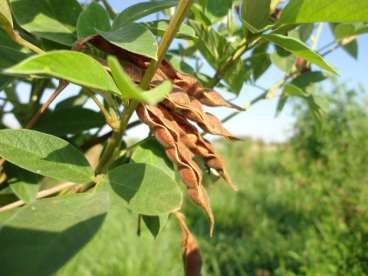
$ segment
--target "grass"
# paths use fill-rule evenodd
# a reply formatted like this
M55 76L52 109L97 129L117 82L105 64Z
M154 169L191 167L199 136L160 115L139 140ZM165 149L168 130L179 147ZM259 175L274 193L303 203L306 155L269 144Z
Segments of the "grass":
M368 244L367 205L365 201L368 192L366 187L353 179L344 182L338 187L331 189L333 182L331 177L305 171L297 166L298 160L286 145L269 146L248 140L235 143L219 143L219 148L226 160L232 176L239 187L239 193L233 193L222 180L208 184L212 207L216 218L215 239L210 239L208 235L208 223L204 214L189 202L186 203L185 210L191 228L198 238L204 260L203 275L361 275L368 272ZM140 237L136 235L137 223L137 216L126 210L118 210L109 215L100 233L61 270L57 275L182 275L180 247L180 233L175 220L171 219L155 240L144 227Z

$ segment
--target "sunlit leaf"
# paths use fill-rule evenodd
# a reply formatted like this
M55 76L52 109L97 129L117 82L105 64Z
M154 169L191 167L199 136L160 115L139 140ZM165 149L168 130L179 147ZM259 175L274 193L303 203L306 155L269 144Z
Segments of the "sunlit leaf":
M101 6L95 2L92 2L82 11L78 19L77 24L77 29L78 37L84 37L92 35L97 34L96 29L104 31L108 31L110 29L110 25L109 16L106 10Z
M291 24L298 23L329 22L361 22L368 21L368 1L364 0L346 0L342 1L320 0L290 0L289 3L283 12L279 23Z
M331 22L330 26L334 35L336 39L336 40L340 40L348 38L352 38L354 37L368 32L368 23L350 23L332 24Z
M26 202L30 202L34 200L38 191L39 191L40 183L42 176L35 174L20 168L8 162L5 165L5 170L8 177L8 182L12 191L16 194L18 198Z
M352 57L356 59L358 58L358 44L356 39L354 39L348 43L343 45L343 49Z
M57 51L52 51L42 54L33 56L10 68L6 69L4 72L8 74L23 75L37 74L42 75L46 75L66 80L76 84L100 90L113 92L118 94L120 93L109 74L105 70L101 64L91 57L83 53L74 51L61 50Z
M136 85L124 71L120 65L117 59L109 55L108 60L109 67L111 68L113 78L121 92L120 96L123 98L134 99L138 101L150 104L155 104L161 101L165 96L169 94L172 88L170 81L165 81L156 87L146 92Z
M330 65L317 53L310 48L304 43L294 38L289 37L277 34L271 34L267 35L263 35L264 38L290 52L299 57L301 57L310 62L324 69L333 73L336 73L336 70Z
M20 129L4 129L0 131L0 156L12 163L20 167L40 175L48 176L56 179L80 183L84 183L92 180L94 176L92 169L82 153L66 141L54 136L32 130Z
M161 0L159 1L154 1L148 2L138 3L129 7L118 14L113 23L113 29L117 29L146 16L175 6L178 4L178 0L173 0L165 1Z
M174 179L175 177L175 172L173 168L172 162L168 159L165 153L164 149L155 139L151 138L143 143L136 147L131 157L131 161L135 163L141 163L148 164L154 166L158 168Z
M109 171L106 180L111 186L112 200L121 202L130 209L140 214L154 216L169 213L179 209L182 203L182 194L176 182L163 171L153 166L146 164L127 164L119 166Z
M65 0L61 1L57 0L9 0L16 21L22 28L31 33L42 38L48 39L68 46L72 45L76 39L75 32L75 28L79 14L81 10L80 4L75 0Z
M270 8L271 0L260 0L256 1L252 0L242 0L241 15L242 19L252 26L253 27L257 29L261 29L263 27L268 23L268 19L270 15Z
M0 0L0 27L2 24L6 30L10 30L13 28L13 24L11 12L8 4L8 0Z
M103 223L107 211L109 207L109 198L107 192L94 192L39 200L19 209L15 209L0 214L0 241L1 245L0 256L2 263L0 270L0 275L52 275L82 248L94 235Z
M169 21L167 20L157 20L159 21L154 21L146 23L148 27L154 34L162 36L167 30L168 29ZM195 34L194 30L189 26L185 24L181 24L177 33L176 32L176 37L185 39L194 40L198 38Z
M153 34L149 31L145 25L141 24L134 23L130 23L118 29L112 31L106 32L98 30L98 32L104 39L117 46L121 48L130 52L142 55L153 59L157 59L157 43Z

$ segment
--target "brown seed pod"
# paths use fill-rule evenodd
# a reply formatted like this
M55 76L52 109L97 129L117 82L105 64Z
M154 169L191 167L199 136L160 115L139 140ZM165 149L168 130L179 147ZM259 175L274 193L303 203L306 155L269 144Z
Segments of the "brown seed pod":
M181 212L176 212L175 215L179 223L182 233L182 256L184 265L185 275L188 276L200 276L201 274L202 261L199 248L198 243L196 239L189 229L185 222L185 217Z
M227 101L215 91L206 90L193 76L177 72L168 61L163 60L150 83L151 88L157 86L164 80L168 79L172 81L174 88L167 98L157 106L139 104L136 111L140 119L152 129L156 138L165 149L167 156L175 164L192 200L202 207L206 212L210 221L211 236L214 228L214 219L206 190L202 185L202 172L198 165L193 159L194 155L203 159L209 167L218 171L227 182L232 183L221 157L213 150L211 144L201 137L196 127L187 120L197 123L204 131L231 139L236 139L232 134L225 129L221 123L214 115L204 112L203 105L215 107L220 106L242 109ZM82 49L87 43L108 54L116 56L127 73L136 84L140 83L146 70L151 62L149 58L124 50L105 40L98 34L79 41L76 45L76 49ZM201 261L196 240L186 226L182 215L177 215L183 232L183 257L186 269L186 275L200 275ZM102 60L103 65L107 63Z
M192 200L202 207L207 213L210 222L211 236L214 228L214 217L210 207L207 194L201 184L202 180L201 170L195 161L192 160L193 156L191 152L181 140L182 130L173 117L164 107L160 107L145 105L140 105L137 110L138 116L147 124L154 129L155 138L165 147L165 153L172 162L177 165L179 174L187 188L188 193Z
M200 127L206 132L216 135L219 135L232 140L238 140L238 138L233 135L225 128L224 127L219 119L213 115L209 113L205 113L205 120L202 122L197 122Z
M224 179L230 186L236 192L238 189L231 179L227 170L224 162L219 154L215 152L211 145L208 141L201 137L197 129L190 124L184 117L177 115L173 115L175 119L178 123L182 129L184 134L181 137L182 142L197 156L203 158L207 166L216 170Z
M198 99L202 104L213 107L225 107L232 108L236 109L240 111L245 111L245 109L230 102L225 100L218 92L209 90L203 90L202 94L198 97Z
M204 112L201 104L197 99L189 97L183 92L176 92L169 96L161 103L170 110L169 113L177 113L184 116L190 120L195 122L205 131L212 134L216 135L220 135L226 138L231 139L238 139L229 132L229 131L225 129L220 120L219 120L213 115L209 113ZM159 107L162 109L164 107Z

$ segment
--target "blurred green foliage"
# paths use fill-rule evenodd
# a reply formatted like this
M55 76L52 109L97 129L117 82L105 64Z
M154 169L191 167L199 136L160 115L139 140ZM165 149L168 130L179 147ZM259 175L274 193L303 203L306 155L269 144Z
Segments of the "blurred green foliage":
M186 211L192 229L199 239L204 259L203 275L364 275L368 273L368 185L368 171L366 167L368 155L368 115L363 94L341 86L328 93L322 93L329 105L324 105L324 123L321 129L317 126L310 110L304 105L297 105L294 134L288 143L277 145L267 145L259 141L244 140L239 142L219 142L218 147L225 158L232 175L241 190L235 194L221 181L209 185L209 192L216 219L215 239L208 238L208 222L189 201L186 205ZM171 219L155 241L143 226L141 237L136 236L137 217L119 213L112 214L100 234L65 267L58 275L159 275L180 275L182 271L178 245L180 238L175 221Z

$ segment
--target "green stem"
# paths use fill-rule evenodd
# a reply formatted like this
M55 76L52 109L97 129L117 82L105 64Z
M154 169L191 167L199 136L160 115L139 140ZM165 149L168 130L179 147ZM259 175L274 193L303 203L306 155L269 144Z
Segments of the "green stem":
M32 117L30 121L26 124L25 128L29 129L33 127L38 121L44 112L48 109L50 105L60 94L68 85L69 83L63 80L60 80L59 83L58 87L55 90L49 97L42 105L38 110Z
M38 54L41 54L45 52L40 48L35 45L24 39L17 33L13 31L10 35L11 35L12 39L17 43L22 46L29 49L34 52Z
M123 112L120 122L120 125L118 129L114 132L112 136L109 140L105 150L102 155L98 165L96 169L96 174L100 174L105 172L107 168L112 162L115 158L117 154L115 153L119 152L119 151L121 144L122 137L128 124L130 118L134 111L136 107L135 102L130 102Z
M171 19L167 30L164 34L158 48L157 56L157 60L152 60L141 82L141 86L143 89L147 89L150 83L150 82L165 56L166 52L175 36L183 20L193 1L191 0L181 0L178 5L172 18Z
M324 24L325 23L319 23L318 27L317 28L316 34L312 37L312 43L311 47L314 51L317 47L320 36L321 35Z
M104 116L107 124L114 130L114 129L118 129L119 119L112 115L107 111L105 107L98 99L94 93L90 90L86 88L84 88L84 92L93 100L99 109L100 111Z

